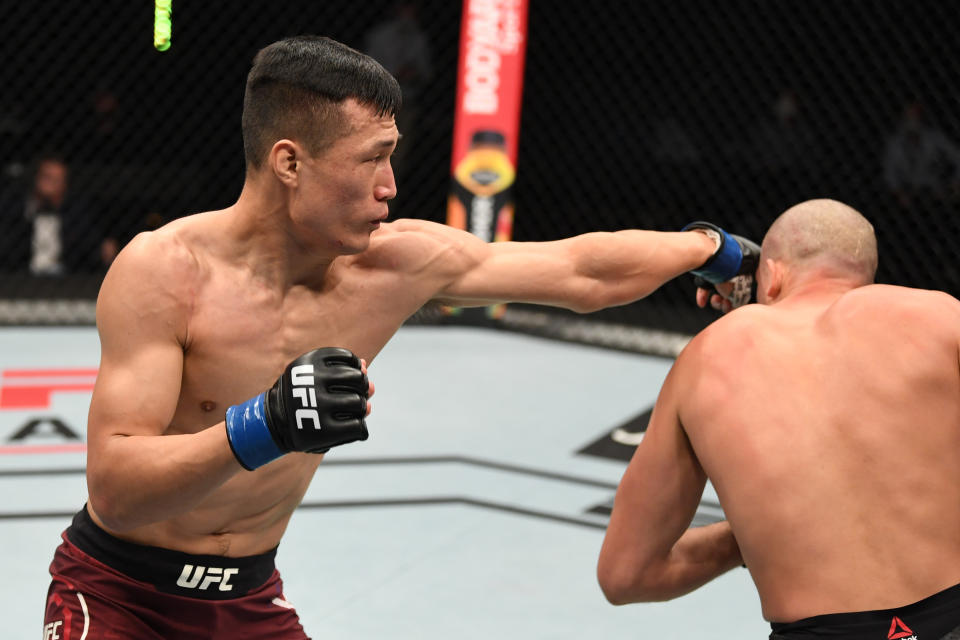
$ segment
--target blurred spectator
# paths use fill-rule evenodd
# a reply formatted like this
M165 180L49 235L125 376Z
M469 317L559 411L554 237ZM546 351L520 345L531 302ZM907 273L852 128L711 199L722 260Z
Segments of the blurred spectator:
M113 135L117 132L119 121L119 99L110 87L102 84L93 95L91 101L93 120L93 129L95 134L108 137Z
M788 170L815 163L813 143L815 139L811 126L803 111L803 105L797 91L791 87L785 87L780 91L772 102L767 116L755 124L751 132L747 153L747 161L756 169L766 171Z
M23 144L28 130L27 118L25 114L27 110L23 103L5 97L0 103L0 151L3 159L0 168L0 188L6 189L13 183L21 179L25 169L23 163L12 150Z
M680 164L695 163L701 160L701 151L692 134L676 116L670 115L654 120L650 132L650 142L652 154L655 160L673 164Z
M403 105L396 119L402 138L393 157L394 170L400 183L407 167L405 161L416 142L420 128L421 97L432 75L432 65L429 41L418 20L417 3L409 0L400 0L394 6L393 17L372 27L365 36L364 51L379 62L397 79L402 91Z
M898 129L888 138L884 159L884 175L886 186L902 206L908 207L930 199L943 200L953 198L960 187L960 148L942 131L926 122L923 105L918 102L912 102L905 107Z
M69 190L69 167L63 158L54 154L45 154L37 160L27 188L5 194L0 201L0 267L3 271L27 273L37 276L59 276L71 273L93 273L103 271L116 254L116 243L111 245L89 214L86 205Z
M119 94L104 81L100 81L78 106L75 116L77 120L75 129L63 132L65 137L74 147L70 156L75 160L86 164L107 164L126 160L130 153L128 141L130 137L125 137L124 114L121 110L122 104Z

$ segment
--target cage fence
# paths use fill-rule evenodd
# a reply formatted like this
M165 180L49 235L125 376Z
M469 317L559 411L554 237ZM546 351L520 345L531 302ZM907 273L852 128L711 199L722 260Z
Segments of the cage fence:
M958 120L960 6L950 2L886 0L835 2L828 0L660 0L565 3L531 0L517 179L515 241L547 241L589 231L634 228L675 231L691 220L707 219L759 241L770 222L788 206L809 198L834 197L859 209L874 223L880 246L879 282L960 292L960 267L955 257L960 196L960 124ZM240 111L245 76L255 51L278 38L303 33L325 34L390 62L383 27L404 20L425 55L392 69L402 81L406 104L398 123L404 136L396 163L399 191L390 215L443 221L448 190L461 6L456 0L290 2L173 1L172 46L161 53L152 46L153 3L67 1L0 4L0 250L0 324L80 324L92 322L96 292L111 259L134 235L188 214L230 206L244 183ZM513 304L499 327L669 356L716 315L694 307L692 280L680 277L642 301L585 315ZM411 322L469 322L424 310Z

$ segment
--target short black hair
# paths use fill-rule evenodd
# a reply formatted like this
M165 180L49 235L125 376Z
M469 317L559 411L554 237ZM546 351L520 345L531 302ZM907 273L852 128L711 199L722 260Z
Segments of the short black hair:
M296 139L303 142L312 154L328 146L343 133L344 121L340 106L345 100L351 98L376 110L378 115L396 115L401 105L401 90L395 78L371 57L327 37L306 35L283 39L260 50L256 55L247 78L242 117L242 129L245 158L248 166L259 167L275 141L284 138Z

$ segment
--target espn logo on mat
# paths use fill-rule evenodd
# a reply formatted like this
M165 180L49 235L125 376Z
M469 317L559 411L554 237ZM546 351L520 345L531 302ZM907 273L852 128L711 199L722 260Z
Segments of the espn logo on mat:
M291 370L291 378L293 386L292 395L299 400L302 408L296 411L295 416L298 429L303 429L303 422L308 419L312 421L314 429L319 430L321 426L319 415L316 409L317 405L316 392L314 386L314 364L304 364L295 366Z
M228 582L240 572L238 568L205 567L197 565L185 564L177 582L177 586L189 589L207 590L213 583L219 583L219 591L230 591L234 587Z

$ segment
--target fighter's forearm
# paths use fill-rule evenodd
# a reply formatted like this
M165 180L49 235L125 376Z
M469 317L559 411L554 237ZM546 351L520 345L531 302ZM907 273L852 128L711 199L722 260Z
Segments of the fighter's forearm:
M742 563L739 548L728 524L724 521L702 527L695 527L687 530L663 558L650 559L640 568L635 568L627 575L619 571L616 577L608 576L600 583L610 603L619 605L640 602L663 601L681 596L694 590Z
M577 310L592 310L625 304L647 296L671 279L703 265L716 251L716 243L701 232L660 232L640 230L626 230L612 233L586 234L573 239L571 250L577 273L591 280L593 284L589 289L589 300Z
M664 568L663 585L665 598L673 598L688 593L728 571L741 565L742 560L739 548L728 523L724 521L701 527L694 527L687 530L674 546Z
M137 436L113 435L92 448L87 471L89 498L94 511L107 526L116 531L128 530L190 511L215 490L237 473L243 471L230 449L223 423L196 433L159 436Z

